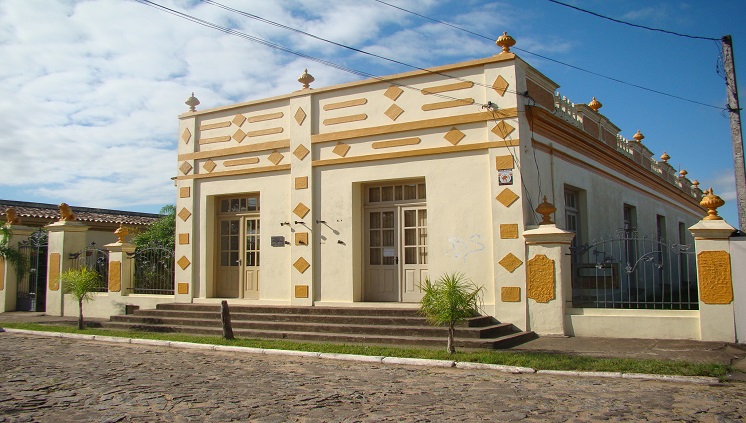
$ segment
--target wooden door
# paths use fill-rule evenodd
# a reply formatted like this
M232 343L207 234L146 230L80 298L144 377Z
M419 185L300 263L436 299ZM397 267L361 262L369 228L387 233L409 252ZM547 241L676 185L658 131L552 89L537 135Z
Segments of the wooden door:
M237 217L219 219L219 232L218 272L217 283L215 296L219 298L238 298L240 283L242 262L241 259L241 219Z
M402 243L401 247L402 253L402 302L419 302L423 295L420 286L428 276L427 221L427 207L402 208L402 228L401 237Z
M260 255L260 229L259 216L255 217L248 217L244 218L244 251L243 270L244 278L242 297L250 299L259 299L259 277Z
M382 301L395 302L399 301L399 253L398 249L397 212L396 208L384 209L366 210L366 301Z

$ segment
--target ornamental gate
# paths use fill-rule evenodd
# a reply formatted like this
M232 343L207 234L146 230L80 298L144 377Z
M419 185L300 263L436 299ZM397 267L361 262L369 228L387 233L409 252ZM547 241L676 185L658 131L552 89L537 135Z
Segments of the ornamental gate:
M174 295L174 280L175 276L174 259L174 250L173 246L164 246L156 244L151 244L138 249L133 253L127 255L134 260L134 279L132 291L136 294L149 294Z
M96 247L96 242L91 242L90 246L76 253L71 253L69 257L72 262L71 269L79 269L85 266L99 274L99 285L93 292L108 292L108 279L109 257L109 252L105 250Z
M615 236L603 237L588 244L571 248L572 266L572 306L578 308L664 309L669 310L697 310L699 305L695 251L693 245L669 244L663 240L645 236L639 237L636 231L620 229Z
M17 288L17 295L16 310L21 311L45 311L47 268L48 239L46 231L39 229L30 236L28 240L23 241L19 244L19 248L22 254L28 258L29 266L29 270L23 279L19 281Z

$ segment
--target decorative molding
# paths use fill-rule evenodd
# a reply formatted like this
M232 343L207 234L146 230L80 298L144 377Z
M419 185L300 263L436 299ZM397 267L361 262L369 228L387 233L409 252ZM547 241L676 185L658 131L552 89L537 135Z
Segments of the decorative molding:
M180 233L178 236L178 244L181 245L189 245L190 243L190 234L188 233Z
M323 106L323 110L327 111L357 106L367 104L367 98L361 98L345 101L334 103L329 103Z
M308 177L303 176L305 177L296 177L294 180L294 184L295 190L306 189L308 188Z
M496 196L497 200L506 207L509 207L520 197L508 188L507 187Z
M382 135L415 130L461 125L471 123L493 121L497 119L516 118L517 114L516 108L506 108L491 112L482 112L437 118L433 118L409 122L395 123L373 127L348 130L311 135L312 144L344 140L368 136Z
M383 93L383 95L393 101L396 101L403 92L403 91L400 87L392 85Z
M185 144L189 144L188 143L191 138L191 133L189 129L187 128L186 127L182 134L182 140Z
M538 254L527 262L527 283L526 281L527 298L533 299L537 302L542 303L547 303L555 298L555 262L542 254Z
M352 115L333 118L325 119L322 123L327 126L339 124L359 121L366 120L368 116L365 114L355 114L357 115Z
M186 162L183 162L179 169L184 175L188 174L193 168L191 164L185 161Z
M520 287L501 287L501 302L520 302L521 300L520 291Z
M177 293L180 294L184 295L189 293L189 284L185 282L181 282L177 283Z
M514 163L514 159L512 155L507 155L505 156L496 156L496 170L513 169L514 169L515 165Z
M517 257L511 253L506 254L499 262L501 266L511 273L513 273L517 268L524 263Z
M519 233L518 229L518 224L500 224L500 239L517 239Z
M294 151L293 150L293 154L297 159L302 161L307 155L310 151L303 145L298 145Z
M259 158L255 157L250 157L250 158L227 160L222 164L227 167L231 167L245 165L249 165L258 163L260 161Z
M297 245L309 245L309 236L308 232L296 232L294 235L294 244Z
M248 137L256 137L275 134L281 133L285 130L281 127L275 127L273 128L269 128L260 130L250 131L247 134Z
M509 83L500 75L498 75L498 76L495 80L492 85L493 90L499 95L503 97L506 91L509 86Z
M49 266L48 271L49 289L52 291L58 291L60 287L60 283L59 279L61 270L61 257L60 253L51 253L49 256Z
M344 158L349 151L350 149L350 146L344 143L340 142L334 147L335 148L331 151L335 154Z
M231 136L222 136L218 137L206 138L202 138L198 141L200 145L206 144L217 143L226 142L231 140Z
M730 304L733 300L733 289L731 269L730 254L725 251L703 251L697 254L697 262L700 292L700 300L706 304Z
M302 125L302 124L307 116L303 109L299 107L294 115L294 118L299 126Z
M495 134L499 136L503 139L506 139L515 129L514 127L507 123L503 120L493 127L491 131Z
M424 111L428 111L464 106L473 105L475 101L473 98L466 98L462 99L459 99L447 101L432 103L424 104L420 107Z
M186 270L186 269L191 263L189 259L185 256L182 256L177 262L177 263L181 268L182 270Z
M182 198L190 198L191 196L191 188L189 187L181 187L179 190L179 197Z
M284 156L276 150L275 150L268 156L268 160L274 164L274 165L278 165L284 158Z
M178 156L178 160L193 160L211 158L215 158L242 154L286 148L289 148L290 144L289 138L284 140L271 141L242 146L227 148L224 149L182 154Z
M300 257L294 262L293 266L299 273L303 274L310 266L310 264L302 257Z
M108 291L113 292L121 292L121 261L110 261L109 264L108 274L109 278L108 283Z
M371 146L374 149L379 149L397 147L404 146L420 144L421 140L419 137L414 137L412 138L407 138L395 140L373 142Z
M449 142L454 145L456 145L466 136L463 132L459 130L455 127L452 128L452 129L447 132L444 136L445 139Z
M340 158L319 160L311 162L313 166L322 166L373 161L386 160L390 159L414 157L470 151L518 145L518 140L506 141L490 142L457 146L439 147L426 149L422 149L358 156L347 158Z
M274 113L265 114L261 115L251 116L247 119L249 123L254 123L263 121L279 119L285 116L283 112L276 112Z
M185 208L182 208L178 215L182 220L182 221L186 222L189 218L191 216L191 212Z
M225 122L221 122L209 124L201 124L200 127L200 131L205 131L214 129L227 127L231 126L231 121L223 121ZM241 115L236 115L239 116ZM235 117L234 120L235 122Z
M239 128L239 129L236 130L232 136L232 137L237 143L241 143L246 137L247 135L244 131Z
M402 108L395 104L393 104L383 113L393 121L395 121L404 111Z
M293 209L293 213L299 217L299 218L303 218L308 214L310 210L306 205L301 202Z
M430 87L422 89L421 92L424 95L428 95L445 92L460 90L470 88L474 86L474 82L469 81L455 83L442 85Z
M308 298L309 296L309 286L307 285L295 285L294 290L295 298Z
M258 167L226 171L216 172L208 174L196 174L177 177L177 180L199 179L220 177L227 176L243 175L250 174L272 172L283 171L290 170L290 165L289 164L285 165Z
M231 122L239 127L243 125L243 124L246 120L245 116L241 114L236 114L232 120Z
M204 169L209 173L211 173L217 166L217 164L213 161L210 159L208 159L203 165L203 169Z

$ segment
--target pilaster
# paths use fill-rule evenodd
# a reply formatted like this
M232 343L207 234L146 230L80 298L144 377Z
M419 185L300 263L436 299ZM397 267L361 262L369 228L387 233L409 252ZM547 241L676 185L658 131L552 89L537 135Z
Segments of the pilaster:
M16 310L18 279L15 268L9 263L0 258L0 312L12 311ZM7 246L17 248L21 242L28 239L30 235L34 232L34 228L21 225L12 225L8 227L12 230L12 235Z
M123 242L116 242L104 246L105 249L109 251L109 277L108 284L109 298L113 303L125 302L121 297L126 297L130 293L133 286L133 260L128 254L133 254L136 248L134 244Z
M72 262L69 256L84 249L86 245L86 233L90 226L76 221L59 221L46 226L48 233L48 253L46 311L47 315L64 316L64 293L59 280L61 273L71 268Z

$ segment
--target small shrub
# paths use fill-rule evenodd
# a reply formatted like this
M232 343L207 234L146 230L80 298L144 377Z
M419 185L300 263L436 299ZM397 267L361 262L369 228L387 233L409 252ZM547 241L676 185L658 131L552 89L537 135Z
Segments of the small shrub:
M83 302L92 300L94 296L94 291L98 288L100 281L100 275L86 266L79 269L70 269L62 273L59 278L64 292L71 295L78 301L79 307L78 329L84 329L83 312Z

